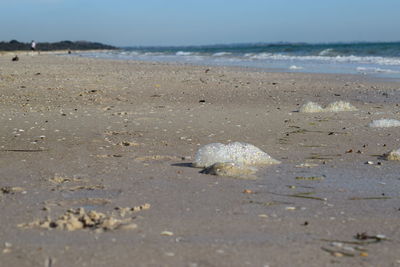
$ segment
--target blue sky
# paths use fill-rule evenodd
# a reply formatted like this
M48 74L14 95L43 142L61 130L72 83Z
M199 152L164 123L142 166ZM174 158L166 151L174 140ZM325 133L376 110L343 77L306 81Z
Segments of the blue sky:
M400 0L224 0L87 0L0 0L0 40L7 41L14 39L27 42L33 39L37 41L83 40L96 41L119 46L138 45L195 45L229 43L264 42L326 42L375 41L400 41Z

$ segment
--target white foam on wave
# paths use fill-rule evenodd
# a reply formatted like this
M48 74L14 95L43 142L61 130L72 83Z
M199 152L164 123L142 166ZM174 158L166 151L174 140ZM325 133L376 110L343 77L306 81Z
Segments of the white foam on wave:
M176 51L176 55L179 56L188 56L193 55L193 52L178 51L177 53Z
M292 65L288 68L291 70L302 70L303 68L304 67L293 65Z
M395 71L395 70L379 68L371 67L358 67L355 69L359 72L364 73L384 73L395 74L400 73L400 71Z
M122 55L133 56L137 56L141 55L141 53L137 51L128 51L124 52L121 52Z
M319 61L326 62L349 63L377 64L382 65L391 65L400 66L400 58L394 57L361 56L352 56L354 55L346 56L321 56L323 55L315 56L297 56L280 54L264 53L260 53L256 54L252 53L244 54L244 57L254 60L270 60L293 61Z
M257 53L259 54L247 53L249 54L245 54L244 56L249 58L251 59L258 60L273 59L274 55L275 54L269 53Z
M215 53L211 56L218 57L225 56L233 54L229 52L217 52L219 53Z
M197 151L193 165L195 167L202 167L206 168L211 166L217 163L232 163L240 165L261 165L276 164L281 163L274 159L266 153L258 148L252 145L247 143L238 142L234 142L226 145L219 143L213 143L206 145L202 147Z
M317 55L321 56L327 56L332 55L332 54L334 50L331 48L327 48L329 49L326 49L322 51Z
M162 52L146 52L140 55L145 56L153 56L151 57L158 56L162 56L166 54Z
M381 120L376 120L372 121L369 125L369 127L378 128L398 127L400 127L400 122L399 120L391 119L379 119Z

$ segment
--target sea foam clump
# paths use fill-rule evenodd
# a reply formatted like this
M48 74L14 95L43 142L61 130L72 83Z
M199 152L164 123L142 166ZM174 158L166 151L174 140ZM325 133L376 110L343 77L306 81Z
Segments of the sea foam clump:
M350 111L355 111L358 109L352 105L348 102L342 101L337 101L329 104L325 109L325 111L333 112Z
M400 161L400 149L396 150L394 150L387 154L386 158L387 160Z
M195 167L200 167L207 168L217 163L231 163L235 164L239 166L254 165L258 165L279 164L280 162L274 159L266 153L258 148L252 145L247 143L238 142L234 142L226 145L219 143L213 143L206 145L202 147L197 151L193 165Z
M376 120L372 121L369 125L369 127L380 128L396 127L400 127L400 122L399 120L391 119L379 119L381 120Z
M303 113L311 113L322 112L325 110L319 104L309 101L311 102L308 102L301 107L299 111Z
M303 113L327 112L333 112L350 111L354 111L358 109L352 105L348 102L342 101L336 101L331 103L324 108L317 103L313 102L309 102L305 104L301 107L299 111Z

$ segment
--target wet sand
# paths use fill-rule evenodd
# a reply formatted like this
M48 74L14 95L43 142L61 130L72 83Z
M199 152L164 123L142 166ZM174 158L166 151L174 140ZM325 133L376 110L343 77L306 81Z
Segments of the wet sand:
M0 159L0 266L310 266L400 266L400 167L399 162L385 160L380 156L400 147L399 128L371 128L367 126L374 119L400 119L400 82L380 80L359 76L259 72L247 69L103 60L41 54L33 56L21 55L19 62L11 62L11 55L0 56L0 106L1 112ZM201 174L200 169L189 167L200 146L215 142L227 143L234 141L247 142L260 148L283 163L259 169L256 181ZM116 219L126 219L138 226L134 229L103 229L89 226L75 231L62 230L52 225L45 228L28 223L59 218L68 210L81 208L106 214ZM348 101L359 110L350 112L298 113L299 107L310 100L323 105L340 100ZM147 209L129 209L146 204L151 206Z

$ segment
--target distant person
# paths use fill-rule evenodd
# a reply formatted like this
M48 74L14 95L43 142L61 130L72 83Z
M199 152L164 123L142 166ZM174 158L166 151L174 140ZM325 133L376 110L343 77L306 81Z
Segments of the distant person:
M32 51L36 51L36 44L34 40L32 40L31 45L31 49Z

